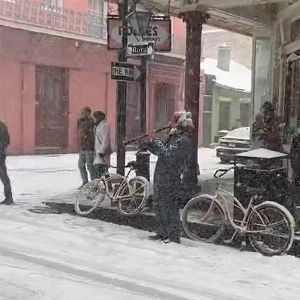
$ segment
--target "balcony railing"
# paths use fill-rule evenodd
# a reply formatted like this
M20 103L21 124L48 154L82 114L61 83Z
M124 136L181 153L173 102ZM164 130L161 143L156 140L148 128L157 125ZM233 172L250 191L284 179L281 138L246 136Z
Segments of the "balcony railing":
M0 0L0 19L9 21L20 24L31 25L63 32L78 34L79 35L104 40L106 37L106 28L104 16L100 16L91 14L87 14L64 9L48 7L37 1L33 0Z

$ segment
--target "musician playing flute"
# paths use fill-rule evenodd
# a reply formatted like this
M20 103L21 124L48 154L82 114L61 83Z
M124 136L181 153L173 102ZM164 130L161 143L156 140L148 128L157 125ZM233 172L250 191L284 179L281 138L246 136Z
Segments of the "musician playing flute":
M182 176L190 160L190 156L192 152L192 146L191 135L193 128L193 123L191 113L185 112L175 112L171 120L171 128L169 135L168 142L164 143L150 136L144 141L147 145L150 152L158 157L154 175L154 203L157 225L157 235L149 237L152 240L161 240L165 242L171 242L180 243L181 231L181 227L178 202L182 183Z

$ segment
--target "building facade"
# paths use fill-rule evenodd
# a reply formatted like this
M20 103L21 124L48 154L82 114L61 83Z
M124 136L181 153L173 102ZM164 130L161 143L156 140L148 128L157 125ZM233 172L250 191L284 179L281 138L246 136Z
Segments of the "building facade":
M0 69L1 83L0 118L7 123L11 136L11 144L8 151L12 154L25 154L59 152L77 152L77 118L82 107L89 106L94 110L101 110L105 112L112 127L112 139L114 144L116 138L116 82L111 79L110 68L112 62L117 60L117 51L107 51L106 40L106 23L105 19L107 12L116 13L116 6L100 0L59 0L55 1L29 0L20 0L12 1L0 0ZM182 87L184 64L182 60L157 54L147 64L147 129L165 126L174 110L183 108ZM140 134L139 115L139 82L128 84L127 111L127 137L130 138ZM138 60L130 61L139 65Z

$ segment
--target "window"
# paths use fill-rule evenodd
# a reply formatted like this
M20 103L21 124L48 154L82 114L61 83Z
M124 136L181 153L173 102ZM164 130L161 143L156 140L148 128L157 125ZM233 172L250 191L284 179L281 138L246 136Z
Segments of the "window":
M212 96L210 95L205 95L204 98L204 112L211 112L212 110Z
M223 101L220 102L219 115L219 130L230 130L230 124L231 106L231 102Z
M102 0L88 0L88 7L89 13L94 15L101 16L102 18L104 11L104 1Z
M172 84L161 83L157 83L155 87L155 126L158 128L165 126L169 123L170 119L170 118L174 112L175 108L175 86L171 85Z
M104 38L106 37L105 14L106 14L105 9L104 0L88 0L88 13L86 21L87 21L88 32L90 36L96 37L99 38Z
M240 117L241 125L246 127L250 125L251 106L251 104L249 103L240 103Z
M46 9L62 9L63 7L63 0L44 0L44 5Z

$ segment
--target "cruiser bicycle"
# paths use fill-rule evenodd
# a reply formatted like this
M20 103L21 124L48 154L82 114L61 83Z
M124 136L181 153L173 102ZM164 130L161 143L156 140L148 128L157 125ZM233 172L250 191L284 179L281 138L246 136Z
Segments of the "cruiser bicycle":
M295 231L295 221L292 215L284 206L272 201L267 201L263 202L263 193L257 189L252 189L253 196L250 200L248 206L244 207L234 195L220 188L220 178L235 167L228 169L221 169L216 171L214 176L217 180L217 189L215 195L201 195L194 198L189 201L184 208L182 218L183 229L189 238L206 242L215 242L219 240L224 232L226 225L230 226L235 230L232 236L228 243L232 242L237 233L249 240L252 247L261 254L269 256L278 255L288 252L293 243ZM234 220L234 209L241 211L243 216L241 221Z
M139 176L129 178L132 171L136 170L137 166L136 162L132 161L127 164L124 168L129 168L129 170L125 177L118 174L107 174L84 185L78 193L75 200L75 209L76 213L82 216L86 216L90 214L106 200L110 201L110 206L116 206L120 213L127 216L139 214L146 205L149 194L149 183L146 178Z

